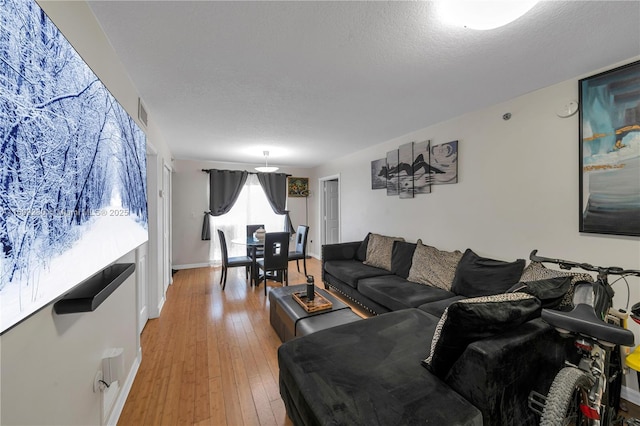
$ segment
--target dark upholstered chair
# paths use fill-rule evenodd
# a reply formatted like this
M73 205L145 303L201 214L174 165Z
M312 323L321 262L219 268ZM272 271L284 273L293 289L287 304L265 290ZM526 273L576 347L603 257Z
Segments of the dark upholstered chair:
M296 262L298 272L300 273L299 260L303 260L304 272L305 276L307 276L306 258L307 254L307 241L309 226L303 225L299 225L295 237L295 250L290 251L288 257L289 261L295 260Z
M260 228L266 229L264 228L266 227L262 224L251 224L246 226L247 239L253 237L254 232ZM255 253L256 259L264 257L263 256L263 250L261 249L255 249ZM253 253L252 252L253 248L247 247L247 257L251 257ZM247 275L249 271L247 267Z
M287 232L275 232L273 233L266 233L265 237L264 254L264 258L257 261L258 268L263 271L263 276L265 283L265 296L267 292L267 278L270 276L276 276L281 272L284 284L288 287L288 251L290 234Z
M253 272L251 269L253 264L253 260L250 256L245 256L229 257L228 252L225 235L222 230L218 229L218 235L219 237L222 255L222 274L219 283L223 285L222 289L224 290L226 285L227 276L227 272L228 268L239 267L246 267Z

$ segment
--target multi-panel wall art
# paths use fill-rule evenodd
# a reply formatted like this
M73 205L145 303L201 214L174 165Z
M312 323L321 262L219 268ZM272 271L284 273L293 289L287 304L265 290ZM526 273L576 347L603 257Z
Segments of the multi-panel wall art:
M147 240L147 222L145 134L118 103L38 5L33 0L4 0L0 9L0 309L0 334L58 298L87 278L109 265Z
M401 145L398 149L388 152L386 158L371 161L371 189L378 189L387 188L387 195L397 195L401 198L413 198L415 194L430 194L432 185L452 184L458 182L458 140L432 146L429 140L417 143L413 142Z

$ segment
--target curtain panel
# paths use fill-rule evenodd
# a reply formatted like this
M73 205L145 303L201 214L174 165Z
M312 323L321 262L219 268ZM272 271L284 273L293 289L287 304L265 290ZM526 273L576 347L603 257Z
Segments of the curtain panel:
M201 238L203 240L211 240L211 235L208 215L219 216L229 212L235 203L247 179L249 173L246 171L224 170L208 169L210 190L209 199L209 212L205 212Z
M287 183L287 179L288 175L283 173L257 173L257 176L260 183L274 212L277 214L285 216L285 222L284 226L285 232L293 233L293 226L287 209L286 211Z

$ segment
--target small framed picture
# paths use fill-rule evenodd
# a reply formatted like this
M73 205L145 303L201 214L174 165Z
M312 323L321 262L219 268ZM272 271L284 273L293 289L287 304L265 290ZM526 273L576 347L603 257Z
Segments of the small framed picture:
M309 197L309 178L305 177L288 177L288 197Z

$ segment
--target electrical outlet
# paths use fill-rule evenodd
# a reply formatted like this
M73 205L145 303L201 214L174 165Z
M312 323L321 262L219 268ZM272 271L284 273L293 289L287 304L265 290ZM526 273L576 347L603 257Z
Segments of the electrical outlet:
M95 393L99 392L103 390L104 384L101 382L103 378L103 374L102 371L98 371L95 376L93 384L93 392Z

